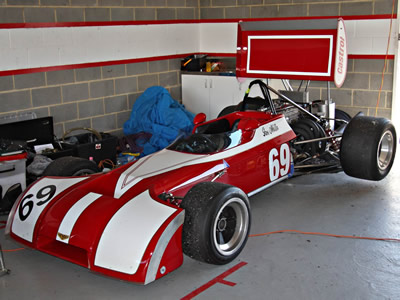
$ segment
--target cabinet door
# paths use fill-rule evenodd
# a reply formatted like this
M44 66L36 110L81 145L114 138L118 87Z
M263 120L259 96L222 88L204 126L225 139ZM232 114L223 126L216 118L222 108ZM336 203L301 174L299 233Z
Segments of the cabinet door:
M268 81L265 79L260 79L265 83L266 83L276 90L280 90L284 89L284 87L281 80L279 79L269 79ZM245 92L252 81L256 79L257 78L245 78L247 79L242 79L242 83L240 85L240 91L241 97L240 101L242 101L244 97ZM263 95L259 85L256 85L252 87L252 88L249 95L251 97L255 97L260 96L258 97L263 97ZM276 98L277 97L274 93L270 93L272 98Z
M192 75L182 74L182 102L187 110L191 112L196 114L202 112L209 116L209 88L208 76L198 75Z
M236 77L230 76L209 76L210 103L210 112L207 119L212 119L216 118L221 111L226 107L238 103L236 100L236 97L239 84Z

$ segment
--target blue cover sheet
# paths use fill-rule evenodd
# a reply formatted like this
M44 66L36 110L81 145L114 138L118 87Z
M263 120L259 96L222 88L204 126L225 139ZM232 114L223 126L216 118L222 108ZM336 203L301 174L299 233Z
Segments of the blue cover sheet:
M143 155L147 155L162 149L167 146L176 139L179 134L184 133L190 133L193 128L193 121L194 115L186 110L183 106L173 99L167 90L160 86L154 86L147 89L134 103L131 114L130 119L124 123L123 130L125 135L135 134L141 132L147 132L153 135L143 146Z

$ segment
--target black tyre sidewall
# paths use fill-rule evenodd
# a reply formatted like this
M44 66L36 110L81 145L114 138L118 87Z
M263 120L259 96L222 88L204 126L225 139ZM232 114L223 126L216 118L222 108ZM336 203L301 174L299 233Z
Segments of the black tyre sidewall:
M197 184L188 194L184 199L182 207L185 208L185 222L183 230L183 250L185 254L192 258L209 263L219 265L229 263L238 256L246 244L251 223L250 205L247 196L239 188L219 183L211 183L210 182ZM247 230L245 237L240 246L235 252L228 256L225 256L219 253L214 242L213 235L214 228L213 226L218 213L221 208L228 200L234 198L238 198L245 204L248 214L248 219ZM202 194L203 196L200 201L198 199L193 201L187 199L192 196L192 193ZM195 199L199 195L193 195Z
M218 264L223 264L227 263L231 261L238 256L241 251L245 245L247 241L248 235L250 228L250 209L248 201L246 201L247 197L243 195L238 188L231 187L228 189L226 189L216 196L212 202L211 208L208 217L205 228L207 231L205 233L209 240L208 241L209 247L206 248L210 251L210 256L216 258L213 263ZM228 200L234 198L241 199L246 206L249 214L249 218L248 231L245 238L240 247L236 252L229 256L224 256L219 253L217 249L213 239L214 229L214 223L216 219L218 213L221 208Z
M344 172L350 176L370 180L381 180L388 174L393 164L396 148L396 133L394 127L390 121L384 118L377 118L365 116L355 116L347 126L344 132L341 143L340 159ZM379 143L384 133L389 130L391 131L394 140L392 160L386 169L382 170L378 167L377 156Z

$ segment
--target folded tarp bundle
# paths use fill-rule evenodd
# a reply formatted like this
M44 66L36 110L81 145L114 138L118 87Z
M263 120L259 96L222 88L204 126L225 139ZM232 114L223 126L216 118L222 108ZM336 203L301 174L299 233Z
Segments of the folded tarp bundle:
M147 89L135 102L133 106L130 118L124 124L123 130L125 135L128 135L143 132L151 133L152 137L143 145L143 155L147 155L162 149L169 145L172 142L181 134L186 134L191 132L193 128L193 121L194 115L186 110L182 105L172 98L168 91L164 88L159 86L154 86Z

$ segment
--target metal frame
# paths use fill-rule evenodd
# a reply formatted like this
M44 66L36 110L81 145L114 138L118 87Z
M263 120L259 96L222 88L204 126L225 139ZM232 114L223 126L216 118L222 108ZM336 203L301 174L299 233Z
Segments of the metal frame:
M10 273L10 270L5 267L4 259L1 244L0 245L0 276L6 275Z

